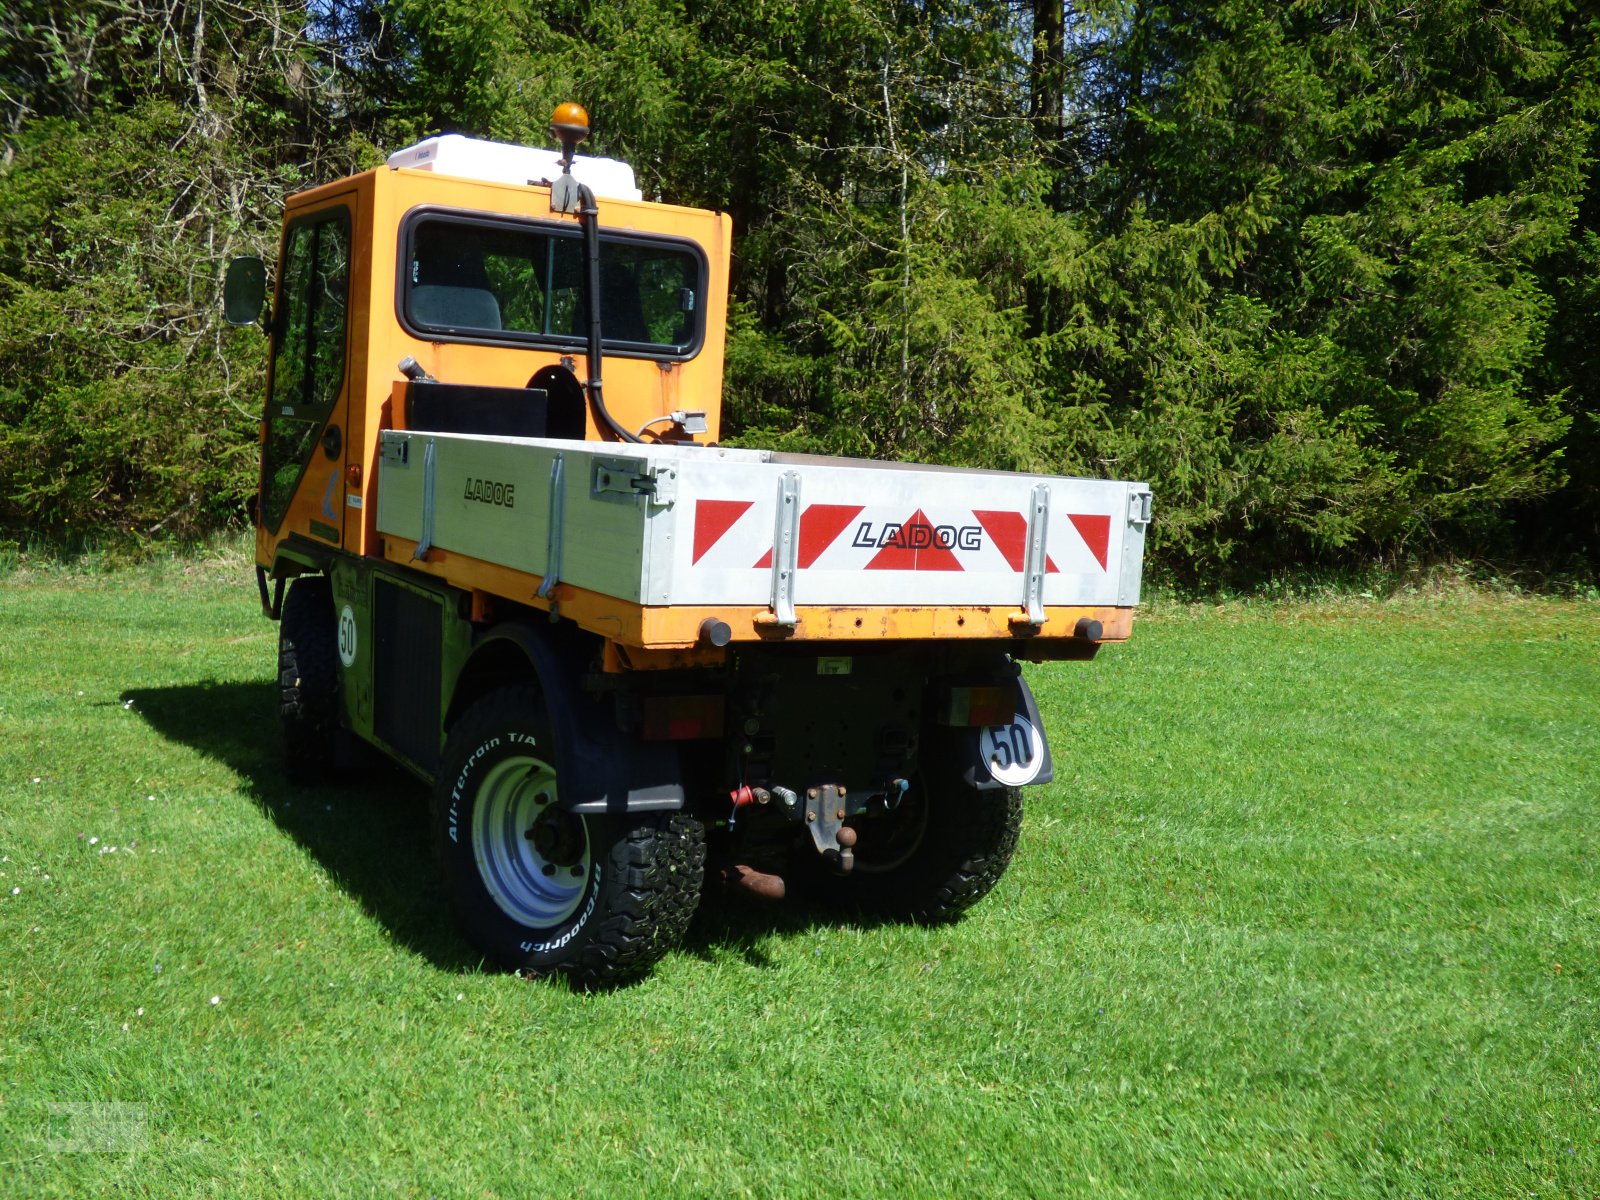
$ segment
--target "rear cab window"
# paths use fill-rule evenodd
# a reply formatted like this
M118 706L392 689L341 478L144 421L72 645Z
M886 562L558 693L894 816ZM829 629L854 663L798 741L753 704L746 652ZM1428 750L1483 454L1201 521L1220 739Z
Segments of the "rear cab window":
M424 340L571 349L584 347L588 332L582 233L570 224L468 215L425 209L413 211L402 227L397 311L403 328ZM605 354L681 360L695 356L703 340L704 299L709 271L702 251L690 241L602 230L600 245L601 312Z

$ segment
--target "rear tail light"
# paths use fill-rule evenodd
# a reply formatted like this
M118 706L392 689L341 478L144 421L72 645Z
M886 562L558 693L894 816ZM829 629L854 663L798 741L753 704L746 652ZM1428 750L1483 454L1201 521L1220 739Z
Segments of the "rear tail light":
M940 717L940 723L948 726L965 727L982 727L1010 724L1015 712L1016 689L1010 685L975 687L950 687Z
M720 695L668 695L645 697L642 702L642 739L648 741L691 740L721 737L724 725L724 697Z

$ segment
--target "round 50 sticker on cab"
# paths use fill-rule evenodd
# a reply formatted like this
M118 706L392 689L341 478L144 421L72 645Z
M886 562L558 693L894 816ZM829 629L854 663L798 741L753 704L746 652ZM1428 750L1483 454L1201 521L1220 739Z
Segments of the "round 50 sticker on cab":
M1014 716L1010 724L984 727L980 735L980 749L983 760L991 775L997 782L1010 787L1018 787L1031 783L1039 774L1044 764L1044 746L1042 738L1026 716L1019 713Z

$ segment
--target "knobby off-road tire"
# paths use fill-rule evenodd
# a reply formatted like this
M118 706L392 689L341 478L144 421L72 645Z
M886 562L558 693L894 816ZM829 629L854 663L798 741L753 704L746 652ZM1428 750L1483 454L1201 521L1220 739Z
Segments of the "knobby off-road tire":
M932 924L954 920L988 894L1004 874L1015 850L1022 823L1022 802L1019 788L976 791L955 777L930 786L920 774L895 812L859 821L854 870L821 883L823 894L881 915Z
M561 809L555 751L540 695L535 687L517 686L493 691L471 707L448 737L433 799L435 844L452 908L467 939L492 962L530 976L561 974L582 988L611 986L640 976L684 935L698 903L704 871L704 832L700 822L682 813L573 814Z
M280 722L286 775L295 783L313 783L327 777L334 768L338 727L339 673L336 619L329 580L320 576L303 576L292 581L286 596L279 625L278 675L280 695Z

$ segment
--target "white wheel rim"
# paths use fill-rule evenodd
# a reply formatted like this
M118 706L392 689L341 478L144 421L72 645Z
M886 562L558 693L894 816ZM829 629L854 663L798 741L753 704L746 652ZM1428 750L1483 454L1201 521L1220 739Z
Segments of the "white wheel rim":
M520 756L498 763L487 772L479 789L472 822L472 843L479 875L490 897L506 916L529 928L548 928L565 920L577 910L589 881L591 858L586 825L581 817L563 812L558 805L555 768L541 759Z

